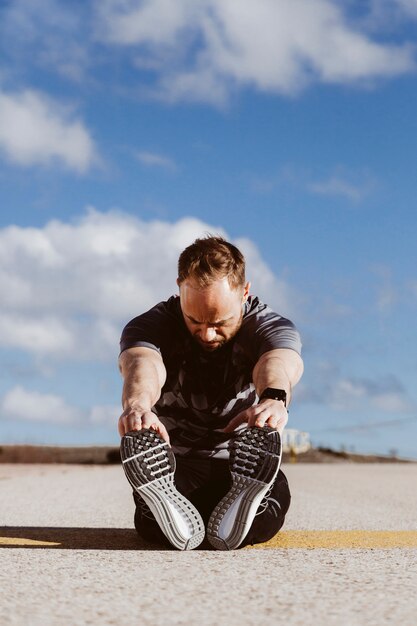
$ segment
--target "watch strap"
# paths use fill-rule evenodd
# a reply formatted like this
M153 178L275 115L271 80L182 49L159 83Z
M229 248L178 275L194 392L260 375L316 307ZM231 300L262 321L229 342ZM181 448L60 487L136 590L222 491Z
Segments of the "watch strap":
M287 394L285 390L281 389L271 388L269 387L264 390L260 396L259 401L261 401L264 399L272 399L280 401L283 401L285 408L287 405Z

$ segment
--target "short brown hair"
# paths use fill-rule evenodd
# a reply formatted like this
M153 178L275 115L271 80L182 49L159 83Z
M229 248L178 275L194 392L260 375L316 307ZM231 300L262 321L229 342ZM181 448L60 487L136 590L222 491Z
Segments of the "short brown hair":
M235 246L219 236L207 235L206 237L197 239L182 252L179 258L178 265L178 280L179 284L191 276L196 280L201 287L206 287L214 281L221 279L227 276L230 285L233 289L245 286L245 260L243 255Z

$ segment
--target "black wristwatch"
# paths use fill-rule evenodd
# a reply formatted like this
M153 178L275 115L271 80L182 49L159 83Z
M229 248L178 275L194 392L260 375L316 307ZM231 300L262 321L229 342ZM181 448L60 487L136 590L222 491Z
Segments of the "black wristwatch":
M264 399L272 399L280 401L283 401L285 408L287 405L287 395L286 391L282 389L271 388L267 387L262 393L259 399L259 403Z

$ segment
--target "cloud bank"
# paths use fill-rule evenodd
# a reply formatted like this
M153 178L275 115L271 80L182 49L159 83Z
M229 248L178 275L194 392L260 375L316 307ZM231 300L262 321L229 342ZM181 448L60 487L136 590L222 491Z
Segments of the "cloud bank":
M297 395L297 401L308 404L317 404L350 416L360 414L365 406L370 410L375 410L379 413L390 414L394 419L399 415L406 415L415 414L416 407L403 384L395 375L366 377L360 376L347 376L340 372L338 366L334 363L317 363L312 376L312 384L306 384L303 380L295 391Z
M417 18L416 3L412 0L398 0L393 3L374 0L358 10L359 3L342 3L332 0L192 0L98 0L90 3L80 3L74 13L63 0L16 0L1 10L0 36L8 62L7 73L25 74L28 64L55 72L71 82L81 83L97 69L101 71L116 61L137 72L137 85L142 93L168 101L197 101L221 105L239 89L246 88L289 96L298 93L311 84L368 84L380 79L398 76L416 70L416 51L414 42L407 42L407 22Z
M114 426L121 411L120 405L95 405L88 409L83 409L71 405L63 397L53 393L46 393L27 389L20 385L17 385L7 391L0 400L0 418L10 420L29 423L29 422L51 424L71 424L81 426L87 424L107 426Z
M91 209L83 216L70 224L56 220L47 223L43 228L23 228L11 226L0 230L0 290L2 294L2 310L0 316L0 347L19 349L41 357L98 361L117 358L120 330L128 320L176 292L176 267L179 253L197 237L209 232L225 234L222 229L193 218L185 218L173 223L158 221L145 222L132 216L117 211L104 213ZM253 280L253 291L286 315L294 308L296 299L286 283L275 275L262 259L258 249L250 240L242 239L236 241L247 257L248 275Z
M288 94L295 94L312 82L336 84L349 84L398 75L415 69L414 51L411 45L382 43L374 40L346 15L339 3L328 0L317 0L313 3L308 0L259 0L255 3L248 0L179 0L173 3L168 0L157 0L127 3L122 0L106 0L97 4L99 38L108 44L132 49L136 55L138 65L155 70L158 75L157 91L161 97L172 100L199 100L217 103L223 102L236 87L253 87L261 91ZM410 10L409 2L404 4L404 9Z
M41 393L37 391L29 391L20 386L15 386L6 393L0 402L0 415L7 416L8 419L41 422L45 422L68 423L78 421L82 415L80 411L66 404L64 400L59 395Z
M55 220L40 228L21 228L13 225L0 230L0 291L2 295L2 309L0 315L0 357L10 350L22 353L26 360L53 367L81 361L111 365L115 373L119 339L122 328L128 320L176 292L176 267L179 253L197 237L209 232L227 235L222 229L193 218L186 218L174 223L159 221L146 222L118 211L104 213L92 209L72 223ZM116 423L121 408L108 404L94 404L88 409L78 407L53 391L40 392L18 384L5 391L0 399L0 419L44 423L108 426ZM253 292L261 296L276 308L288 310L295 306L295 297L285 282L276 276L263 260L257 247L248 239L235 240L246 256L249 276L254 284Z

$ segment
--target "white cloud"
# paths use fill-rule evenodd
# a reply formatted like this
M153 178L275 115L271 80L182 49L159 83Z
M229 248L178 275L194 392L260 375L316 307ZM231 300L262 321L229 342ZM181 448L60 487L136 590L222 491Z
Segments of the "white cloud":
M48 70L52 69L68 79L78 82L84 77L94 55L89 56L88 15L88 9L89 3L78 3L76 12L69 4L58 0L14 0L2 8L2 18L0 24L0 40L4 47L4 55L7 60L8 71L12 72L17 69L19 73L24 72L33 64Z
M369 31L378 32L386 32L391 33L398 29L403 25L408 26L410 18L417 19L417 0L367 0L366 5L366 12L361 11L359 20ZM358 2L358 6L364 3Z
M35 353L40 352L46 354L55 352L58 350L64 354L72 350L73 335L67 325L64 319L61 320L46 314L38 317L30 317L24 314L18 315L11 313L0 315L0 345L7 347L14 347L28 350Z
M403 29L409 19L417 17L416 0L371 0L358 11L353 2L343 3L331 0L204 0L96 0L90 3L78 3L76 12L62 0L15 0L2 10L0 36L6 61L3 71L13 79L14 75L24 76L33 65L56 72L72 81L84 81L91 69L107 67L115 61L123 64L127 53L129 65L148 72L146 79L141 85L141 92L170 101L185 100L222 104L238 89L244 87L286 95L297 93L311 83L320 82L334 84L367 84L380 78L396 76L415 70L415 46L404 41Z
M339 196L344 197L354 202L359 202L370 193L373 185L370 181L360 184L355 184L344 179L338 176L333 176L326 180L319 182L313 182L308 185L308 189L315 194L327 196Z
M79 410L67 405L61 397L53 394L47 394L36 391L29 391L20 386L16 386L7 392L0 402L0 411L1 415L4 419L45 422L66 423L77 421L81 418L81 413Z
M122 411L120 405L98 405L92 407L90 411L89 417L89 421L94 424L113 425L117 425L117 421Z
M403 11L410 17L417 19L417 0L395 0L395 1L398 5L399 8Z
M49 165L58 161L68 168L81 173L86 172L94 163L97 159L94 143L88 131L82 122L74 117L70 111L59 103L38 92L28 90L18 93L10 93L0 92L0 149L8 160L21 166L42 165Z
M371 80L380 77L395 76L415 69L414 52L411 46L378 43L356 28L337 2L329 0L282 0L278 3L274 0L202 0L196 3L191 0L157 0L127 3L123 0L106 0L96 4L99 20L99 36L108 43L133 47L143 62L146 57L148 66L157 68L159 94L171 100L183 99L223 102L236 86L253 86L259 90L288 94L296 93L311 81L345 84Z
M101 19L102 36L107 40L114 43L133 44L142 43L168 47L177 44L179 36L188 22L192 24L195 20L199 20L204 13L206 2L195 2L188 0L181 0L174 3L169 0L162 0L131 2L127 3L123 0L100 0L97 4L98 13Z
M16 385L4 394L0 401L0 419L32 422L59 423L74 423L112 425L117 425L117 420L121 412L120 405L95 405L88 409L83 409L72 406L63 398L59 395L39 392L39 391L26 389L20 385Z
M120 334L123 326L128 320L176 292L177 263L180 252L197 237L209 232L225 234L221 229L192 218L185 218L173 223L159 221L145 222L120 212L101 213L91 209L86 215L71 224L53 220L41 228L23 228L12 226L0 230L0 291L2 295L2 311L0 317L0 347L24 350L36 355L65 359L100 360L116 359ZM248 260L248 276L253 282L253 292L284 314L290 315L296 304L296 298L284 281L276 277L262 259L260 252L250 240L238 240Z
M298 190L302 189L314 194L332 197L343 197L354 203L358 203L373 193L378 183L370 171L353 171L340 164L322 180L314 180L316 176L314 172L301 168L296 168L289 163L269 175L254 175L250 181L250 187L254 192L266 194L279 190L281 194L294 189Z
M141 163L146 166L151 167L157 167L172 171L176 171L177 167L173 159L164 155L152 152L146 151L136 151L136 156Z
M416 408L400 381L394 376L384 376L371 378L342 376L338 370L338 366L317 367L315 384L310 388L301 381L297 394L297 401L316 403L326 405L335 411L365 415L367 410L376 409L380 412L388 413L394 416L414 412Z
M263 260L260 251L252 241L246 238L240 238L234 242L245 256L247 267L247 278L251 281L252 285L251 292L259 296L265 302L285 316L292 317L301 306L301 299L287 281L282 278L277 277L272 270Z

